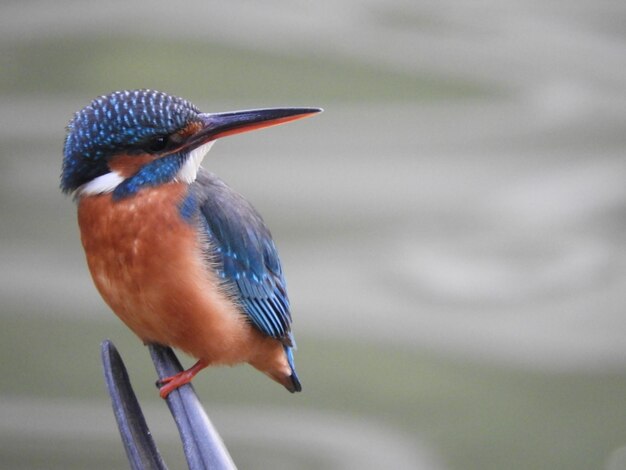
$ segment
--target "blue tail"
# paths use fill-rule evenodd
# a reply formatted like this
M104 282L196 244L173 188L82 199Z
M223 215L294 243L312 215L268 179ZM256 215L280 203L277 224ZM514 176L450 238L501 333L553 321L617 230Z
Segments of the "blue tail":
M291 381L291 387L287 387L289 391L293 393L302 391L302 387L299 379L296 372L295 367L293 355L293 348L288 346L284 346L285 353L291 370L291 375L289 378Z

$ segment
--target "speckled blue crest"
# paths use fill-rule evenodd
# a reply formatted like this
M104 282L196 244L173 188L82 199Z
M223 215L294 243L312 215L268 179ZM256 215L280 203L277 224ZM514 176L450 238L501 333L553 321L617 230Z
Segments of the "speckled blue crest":
M186 100L153 90L118 91L96 98L90 105L77 112L68 126L68 133L65 141L63 169L61 180L61 188L67 192L72 191L91 179L108 172L106 157L117 152L128 150L159 135L170 134L182 128L199 114L199 110Z

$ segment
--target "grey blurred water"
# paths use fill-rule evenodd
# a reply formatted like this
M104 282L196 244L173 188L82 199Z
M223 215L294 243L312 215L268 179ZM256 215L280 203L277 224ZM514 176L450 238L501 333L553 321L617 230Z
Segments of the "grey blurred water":
M242 468L380 468L389 454L395 456L393 468L623 468L626 439L626 326L625 175L626 6L610 1L497 2L397 1L187 3L184 9L157 3L10 2L0 6L0 265L2 371L14 379L0 386L0 458L11 468L103 468L123 462L112 422L86 437L81 420L105 420L108 413L97 367L97 341L107 334L128 347L139 379L152 380L143 350L106 309L91 284L78 242L73 204L58 193L63 127L71 115L96 95L119 88L152 87L187 97L207 112L258 106L308 105L325 107L324 115L300 123L218 142L204 163L253 201L271 226L286 266L307 396L293 401L259 379L247 392L230 392L253 372L210 371L200 377L209 410L214 409ZM174 449L176 438L155 402L156 426ZM60 435L56 423L69 414L77 418ZM262 435L265 424L284 433ZM76 438L86 442L79 452L71 445ZM57 434L56 452L46 441ZM148 382L145 401L154 398Z

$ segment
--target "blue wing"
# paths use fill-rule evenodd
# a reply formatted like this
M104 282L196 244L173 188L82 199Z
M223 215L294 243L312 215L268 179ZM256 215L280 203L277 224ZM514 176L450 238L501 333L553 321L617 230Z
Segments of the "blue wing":
M278 339L288 346L294 345L291 333L291 317L285 281L276 248L269 231L259 214L243 197L230 188L216 176L201 168L190 192L191 205L200 208L200 222L209 239L209 243L207 256L214 265L217 273L234 294L252 323L265 334ZM185 203L181 210L185 216Z

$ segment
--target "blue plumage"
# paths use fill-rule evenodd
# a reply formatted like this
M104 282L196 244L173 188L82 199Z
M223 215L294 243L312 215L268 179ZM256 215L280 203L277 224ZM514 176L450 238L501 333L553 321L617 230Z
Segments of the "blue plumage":
M277 251L270 232L259 213L241 195L234 191L215 175L201 168L180 208L181 215L192 224L194 212L197 217L195 221L208 240L205 253L209 268L214 270L223 281L227 291L240 306L253 325L265 334L282 341L291 372L292 391L301 391L301 385L297 375L293 358L293 350L296 346L291 329L291 315L285 280Z
M197 205L200 225L207 235L209 240L207 256L219 276L223 279L226 286L232 292L253 324L266 334L280 340L288 346L293 346L293 339L290 332L291 324L291 316L285 281L277 251L269 230L256 210L240 195L231 189L216 176L206 170L200 169L197 179L190 188L190 196L181 207L181 211L189 211L188 205L192 200Z
M68 125L68 132L64 147L64 160L61 179L61 187L66 192L71 192L83 184L109 171L106 162L107 157L118 153L138 151L142 144L157 136L172 134L199 117L200 111L186 100L153 90L144 90L120 91L96 98L91 104L77 113Z
M148 186L155 186L172 180L179 171L187 158L185 154L177 153L165 156L145 165L134 175L128 178L115 188L113 192L113 198L118 199L133 195L143 187Z

